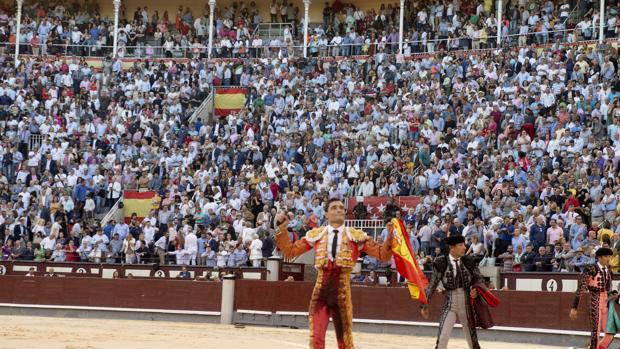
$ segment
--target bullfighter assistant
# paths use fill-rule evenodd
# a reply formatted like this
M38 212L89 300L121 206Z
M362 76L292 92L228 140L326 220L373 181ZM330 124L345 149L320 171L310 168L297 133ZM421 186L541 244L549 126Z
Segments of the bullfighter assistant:
M589 349L606 349L613 340L613 335L606 335L602 341L600 341L600 331L606 331L608 315L608 294L611 290L612 280L612 273L609 267L609 262L614 253L610 248L601 247L596 252L597 263L586 267L581 274L575 296L569 316L574 321L577 317L577 309L579 305L580 297L582 293L590 292L589 314L591 335Z
M438 256L433 263L433 273L426 294L429 304L440 281L445 289L445 297L439 324L439 331L435 349L447 349L453 328L458 318L462 325L465 338L469 349L480 349L475 325L474 312L471 299L478 297L478 292L473 286L484 282L481 274L475 261L469 256L465 255L465 239L459 235L446 238L446 242L449 246L449 254L445 256ZM429 315L427 305L422 305L422 316L427 319Z

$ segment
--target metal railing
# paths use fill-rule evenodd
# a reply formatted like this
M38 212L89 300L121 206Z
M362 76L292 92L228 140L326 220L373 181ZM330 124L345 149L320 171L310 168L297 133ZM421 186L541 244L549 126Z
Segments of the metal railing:
M345 220L345 226L362 230L374 239L376 239L381 233L385 227L385 222L382 220Z
M578 18L578 13L577 11L580 7L580 2L576 2L574 7L573 8L570 12L567 18L564 20L563 25L566 26L566 23L569 22L574 25Z
M431 54L442 51L489 49L496 48L496 36L488 36L485 41L465 36L461 37L442 37L430 40L403 40L406 55L425 53ZM212 54L212 58L241 59L252 58L299 57L303 56L303 45L288 45L272 46L268 43L257 47L248 46L236 47L222 47L216 41ZM308 47L308 56L324 57L333 56L338 57L364 55L379 52L394 54L398 53L399 42L384 42L318 45L317 40L310 40ZM176 45L171 49L167 49L162 46L140 45L136 46L119 46L119 58L164 59L174 59L207 58L207 45L201 45L197 47L183 47ZM543 32L530 32L525 35L513 34L502 36L501 47L517 47L533 45L543 45L557 42L576 42L596 39L598 32L594 32L591 38L581 37L581 29L573 28ZM31 45L23 42L20 46L21 54L39 56L46 54L53 55L102 57L109 56L112 52L112 46L107 46L56 44L47 44L45 50L40 47L33 49ZM4 47L5 53L12 52L14 44L0 43L0 48ZM570 36L576 32L575 38Z
M270 40L273 38L282 38L284 35L284 28L289 27L292 36L293 28L293 23L261 23L257 25L253 33L253 37L258 35L261 39L265 39ZM276 31L276 35L273 35L273 31ZM269 33L265 36L263 33L265 32Z

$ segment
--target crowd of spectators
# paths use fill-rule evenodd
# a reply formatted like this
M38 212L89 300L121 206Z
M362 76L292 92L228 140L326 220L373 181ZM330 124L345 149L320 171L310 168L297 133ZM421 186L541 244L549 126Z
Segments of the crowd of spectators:
M216 6L214 16L214 40L212 57L300 57L303 38L303 9L287 0L272 0L269 6L269 18L262 18L255 2L234 2L229 6ZM67 54L103 56L111 53L114 28L112 18L100 14L98 1L72 2L54 1L24 5L20 39L21 52L36 54ZM496 44L498 18L494 2L433 0L429 1L409 1L405 3L404 26L404 53L432 52L444 50L493 48ZM383 3L376 8L362 9L354 3L336 1L311 5L322 6L322 23L309 23L308 52L309 56L346 56L398 52L400 3ZM131 13L125 9L125 3L121 2L119 30L118 34L119 56L154 57L190 57L197 58L207 56L209 25L209 8L207 3L199 14L188 7L179 6L175 14L144 6L138 7ZM544 44L557 41L572 42L598 38L598 5L591 1L566 2L556 1L520 1L504 1L502 19L502 46L534 44ZM5 9L0 15L0 41L5 49L8 42L14 44L16 25L12 9ZM604 21L606 37L616 37L618 10L616 5L609 1ZM270 31L273 35L263 37L254 33L259 24L268 22L285 24L280 31Z
M325 221L323 204L328 197L420 196L421 204L405 213L393 209L407 224L420 263L428 267L433 257L447 249L442 238L455 233L466 236L469 252L485 264L499 264L506 270L541 271L579 271L584 264L592 263L595 249L604 245L616 250L611 267L618 271L620 231L618 164L620 160L620 85L617 50L611 48L603 52L586 45L567 45L557 42L545 49L509 48L469 55L446 51L424 58L406 60L380 51L364 59L346 58L338 61L282 58L211 62L198 58L180 64L172 61L138 62L124 70L120 60L105 62L103 70L92 70L82 58L22 57L17 69L8 55L0 55L0 164L0 234L3 260L70 261L195 264L217 266L262 265L263 259L276 253L273 238L276 211L289 211L291 237L296 240ZM239 85L249 89L244 109L214 122L187 121L195 108L205 98L211 86L221 84ZM121 197L123 190L156 190L162 202L142 221L133 216L128 223L111 221L102 226L98 219ZM369 269L386 267L367 257L364 263ZM356 219L371 218L361 206Z

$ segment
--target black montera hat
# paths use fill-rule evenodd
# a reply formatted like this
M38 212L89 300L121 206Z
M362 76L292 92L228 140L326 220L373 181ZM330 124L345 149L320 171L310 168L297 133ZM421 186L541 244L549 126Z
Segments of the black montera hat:
M596 257L607 256L613 256L613 252L612 249L604 247L600 247L596 252Z
M461 243L465 243L465 240L463 236L461 235L455 235L445 238L445 240L446 244L450 246L454 246Z

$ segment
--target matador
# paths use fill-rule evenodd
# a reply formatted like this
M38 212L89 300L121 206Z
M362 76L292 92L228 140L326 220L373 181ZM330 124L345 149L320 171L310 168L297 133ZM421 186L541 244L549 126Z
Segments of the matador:
M293 258L313 249L315 250L315 267L318 272L316 283L311 298L309 309L310 349L325 349L325 336L330 317L332 318L339 349L354 349L352 333L352 310L350 280L352 270L362 251L382 261L390 260L392 254L390 245L394 228L388 223L388 237L384 243L380 244L371 239L362 231L344 226L345 210L343 202L338 199L330 199L326 206L326 214L328 225L311 230L302 238L292 243L287 230L288 220L285 214L280 214L277 219L279 230L276 236L276 244L286 258Z

